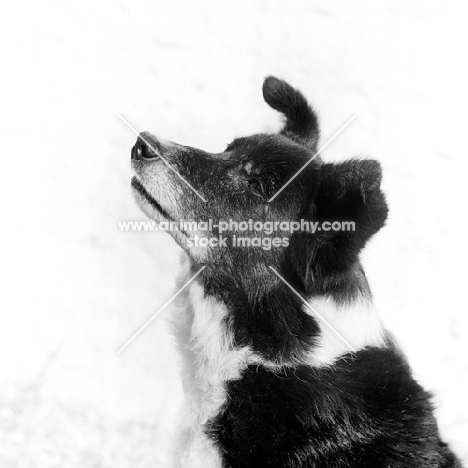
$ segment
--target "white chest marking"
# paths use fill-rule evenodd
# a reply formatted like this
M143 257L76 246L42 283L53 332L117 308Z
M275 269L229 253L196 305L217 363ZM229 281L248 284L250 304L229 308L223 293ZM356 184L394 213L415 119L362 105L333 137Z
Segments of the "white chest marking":
M211 417L215 416L221 405L225 402L226 396L224 385L227 381L240 378L242 372L248 364L249 358L252 354L250 348L234 348L232 332L227 321L228 310L224 304L211 297L204 297L203 288L197 283L193 283L190 288L189 295L193 316L190 333L190 348L194 361L194 377L198 388L202 390L201 401L198 401L200 418L199 422L203 423Z
M188 352L190 379L188 391L191 418L188 437L182 458L181 467L200 468L221 468L221 458L218 450L204 432L203 427L206 422L217 415L220 409L227 399L225 385L227 381L240 378L242 372L247 366L253 354L249 347L233 348L233 337L227 320L228 311L225 305L212 297L205 297L203 287L194 281L189 288L190 319L187 323Z

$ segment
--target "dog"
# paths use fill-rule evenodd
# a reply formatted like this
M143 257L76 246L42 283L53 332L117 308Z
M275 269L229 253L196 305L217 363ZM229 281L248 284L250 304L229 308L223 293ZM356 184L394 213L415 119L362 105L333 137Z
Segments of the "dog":
M131 154L134 176L131 183L139 207L156 222L200 221L203 227L171 229L170 233L188 257L183 303L174 327L185 356L188 404L184 419L186 424L179 461L182 468L411 468L458 468L462 465L439 434L430 394L415 381L407 361L392 337L384 328L372 304L372 296L359 257L368 240L384 226L389 209L380 187L382 172L378 161L353 159L338 163L326 163L318 156L319 126L317 115L301 93L279 78L269 77L263 83L263 99L286 119L278 134L258 134L236 139L219 155L159 139L146 131L140 134ZM235 227L221 230L220 225L205 227L212 220L254 220L274 227L268 236L258 228L242 231L243 248L236 244L240 233ZM299 220L318 223L322 230L282 230L278 222L294 223ZM327 223L353 222L354 230L325 230ZM265 248L266 237L280 239L269 248Z

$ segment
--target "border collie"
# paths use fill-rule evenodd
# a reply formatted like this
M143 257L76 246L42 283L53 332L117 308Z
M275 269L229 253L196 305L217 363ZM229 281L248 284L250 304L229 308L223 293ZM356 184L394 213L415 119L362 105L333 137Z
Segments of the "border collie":
M268 235L260 229L243 230L244 248L234 242L240 234L235 228L224 230L224 241L195 244L195 239L219 239L221 231L218 224L205 228L171 230L171 234L188 255L188 269L181 286L198 273L186 288L185 306L179 312L176 331L185 355L189 407L184 419L188 422L179 459L183 468L250 468L277 467L358 468L461 467L459 460L440 438L429 393L416 382L405 358L388 332L384 329L372 305L372 295L358 255L369 239L383 227L389 211L381 188L381 166L377 161L353 159L330 164L315 156L319 139L318 118L302 94L283 81L269 76L262 85L265 102L285 116L285 125L278 134L259 134L235 139L220 155L159 139L144 131L132 149L133 189L140 208L156 222L227 220L233 221L254 220L275 226ZM290 223L300 220L323 224L346 220L354 223L355 230L283 230L277 221ZM282 239L269 249L263 242L269 236Z

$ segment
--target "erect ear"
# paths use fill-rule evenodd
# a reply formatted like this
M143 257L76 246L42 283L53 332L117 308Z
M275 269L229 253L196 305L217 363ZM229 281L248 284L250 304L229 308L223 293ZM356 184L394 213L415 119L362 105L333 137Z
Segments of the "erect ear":
M380 187L382 175L380 164L374 160L349 160L338 164L328 163L322 166L321 177L311 212L311 218L319 223L316 233L300 232L292 236L290 245L291 251L290 268L306 291L318 284L340 276L356 266L359 253L371 236L383 227L388 214L388 207ZM347 226L341 223L341 230L330 229L325 231L326 226L331 227L337 222L349 222Z
M263 86L263 95L266 102L274 109L284 114L286 118L285 125L281 133L282 133L294 139L300 140L302 143L314 148L317 145L319 136L319 128L318 119L315 113L303 95L284 81L272 76L270 76L265 79Z

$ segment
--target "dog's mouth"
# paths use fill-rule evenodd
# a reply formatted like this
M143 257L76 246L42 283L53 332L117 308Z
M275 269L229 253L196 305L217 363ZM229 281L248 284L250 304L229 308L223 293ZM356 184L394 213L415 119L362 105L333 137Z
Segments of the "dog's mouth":
M167 219L172 220L172 217L167 212L148 192L142 184L136 177L132 177L131 185L150 205L162 215Z

